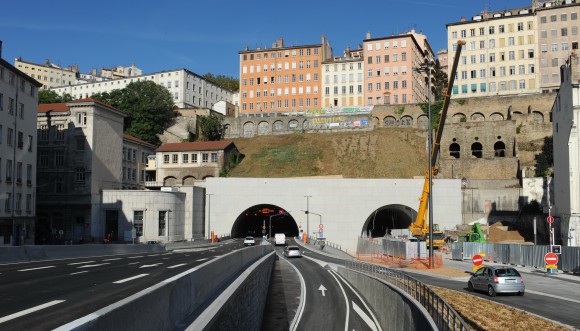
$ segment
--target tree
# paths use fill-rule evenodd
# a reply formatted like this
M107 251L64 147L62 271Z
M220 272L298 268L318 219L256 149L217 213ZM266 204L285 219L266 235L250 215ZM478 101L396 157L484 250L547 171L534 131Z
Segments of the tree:
M440 115L443 105L443 101L437 101L431 104L431 126L434 131L437 127L439 123ZM421 103L419 105L422 110L424 114L429 114L429 107L428 103Z
M436 101L443 100L445 95L444 92L448 87L448 76L445 72L441 70L441 66L439 60L436 60L434 68L433 75L434 80L433 87L434 98Z
M70 94L66 93L62 96L61 96L55 92L50 90L39 90L38 95L38 99L39 104L64 103L62 102L65 102L72 101L72 97Z
M553 152L553 137L545 137L541 152L535 156L536 165L535 170L535 175L538 177L545 177L552 176L552 171L554 163Z
M132 82L122 89L93 95L92 98L108 104L125 112L129 116L125 119L124 126L124 132L154 145L159 145L160 141L158 135L162 133L171 123L176 114L173 109L174 105L172 96L166 88L151 81Z
M234 77L230 77L223 75L214 76L214 75L210 73L207 73L201 77L221 87L230 91L238 91L239 89L239 81L238 79Z
M223 122L223 118L215 116L200 116L198 117L200 132L201 130L201 140L212 141L217 141L222 139L224 133Z

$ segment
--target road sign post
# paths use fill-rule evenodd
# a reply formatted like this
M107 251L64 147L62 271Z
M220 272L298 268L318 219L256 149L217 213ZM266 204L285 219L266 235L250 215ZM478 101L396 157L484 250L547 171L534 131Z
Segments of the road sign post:
M547 273L557 273L557 268L558 258L557 254L550 252L545 255L544 260L546 264Z
M475 271L481 268L482 266L483 260L483 256L479 254L477 254L472 257L472 262L474 266L473 270Z

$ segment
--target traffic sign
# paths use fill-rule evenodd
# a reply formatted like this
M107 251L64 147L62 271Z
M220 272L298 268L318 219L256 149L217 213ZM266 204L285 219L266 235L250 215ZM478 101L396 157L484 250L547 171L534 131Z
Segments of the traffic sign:
M483 257L481 255L477 254L472 257L472 263L476 266L480 266L483 262Z
M558 257L556 254L552 253L547 253L544 258L545 261L547 265L557 265L558 261Z
M550 215L547 217L547 222L551 224L554 222L554 217Z

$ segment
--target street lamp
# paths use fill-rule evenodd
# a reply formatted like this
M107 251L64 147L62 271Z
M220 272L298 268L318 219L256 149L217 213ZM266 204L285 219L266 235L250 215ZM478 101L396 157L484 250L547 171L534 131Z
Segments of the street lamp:
M208 240L209 238L212 242L213 240L213 239L211 235L211 196L215 194L206 194L206 195L208 198L208 224L207 228Z
M434 266L433 235L433 228L432 185L433 170L432 145L432 135L431 102L431 70L433 63L426 59L424 63L421 66L413 68L414 71L426 73L428 82L427 100L428 104L428 165L429 163L428 172L428 204L429 240L429 267L431 270Z
M307 200L306 212L307 221L307 225L306 234L307 234L305 243L308 243L309 227L309 198L313 196L306 195L308 196L304 196Z
M310 211L309 214L313 214L314 215L319 216L319 232L318 230L319 234L321 232L322 220L322 215L315 213Z

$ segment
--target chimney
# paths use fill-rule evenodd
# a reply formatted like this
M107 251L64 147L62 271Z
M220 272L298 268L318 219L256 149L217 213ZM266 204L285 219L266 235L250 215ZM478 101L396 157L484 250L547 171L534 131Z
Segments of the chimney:
M284 43L283 38L279 38L277 42L277 46L280 48L284 47Z
M464 17L461 17L460 22L465 22L468 20Z
M370 31L367 31L366 35L366 39L370 39L371 38L371 34Z

